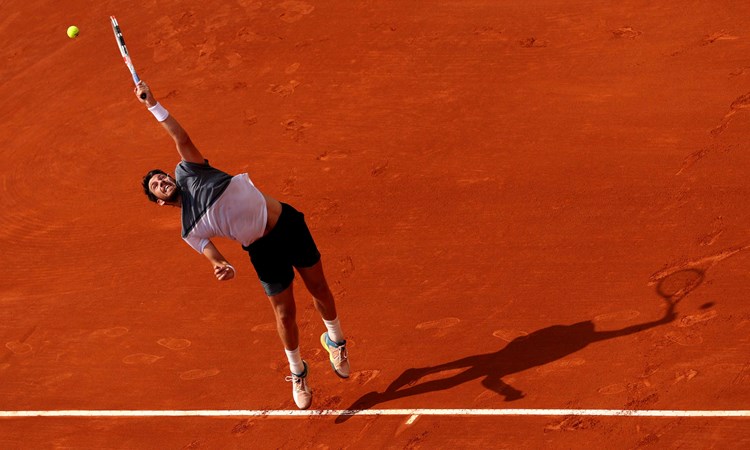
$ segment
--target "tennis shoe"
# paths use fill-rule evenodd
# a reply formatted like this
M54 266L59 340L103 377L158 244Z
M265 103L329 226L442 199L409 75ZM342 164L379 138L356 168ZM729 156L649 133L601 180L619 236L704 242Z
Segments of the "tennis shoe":
M327 332L323 332L320 339L322 347L328 352L331 365L335 373L342 378L348 378L350 373L350 365L348 359L348 354L345 341L337 343L330 339Z
M293 373L285 378L285 380L292 383L292 388L293 398L298 408L303 410L307 409L311 406L312 398L312 392L307 383L308 368L307 364L303 360L304 369L303 373L298 375Z

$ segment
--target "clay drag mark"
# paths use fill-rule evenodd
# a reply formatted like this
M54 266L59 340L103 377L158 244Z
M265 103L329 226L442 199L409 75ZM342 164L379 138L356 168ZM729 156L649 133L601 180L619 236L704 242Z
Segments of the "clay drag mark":
M30 339L32 335L36 332L37 328L36 325L30 329L19 339L10 341L5 343L5 347L7 350L4 355L0 355L0 363L6 364L14 354L15 356L31 354L34 350L32 346L26 342Z
M657 286L657 292L666 299L678 300L684 297L700 285L707 271L720 262L741 252L749 248L750 246L744 246L740 247L730 248L709 256L676 264L665 268L653 274L649 279L648 286Z
M718 41L731 40L735 40L740 38L737 36L731 35L723 31L719 31L713 33L709 35L706 35L701 39L691 44L689 44L683 48L679 50L675 51L670 54L671 57L679 56L687 52L698 48L707 46L715 43Z
M710 135L714 138L718 138L728 127L730 123L738 112L750 108L750 92L735 99L730 105L729 111L725 114L720 123L710 131ZM684 158L682 165L675 175L678 176L682 174L708 155L717 151L732 151L737 146L731 145L724 145L714 142L692 153Z
M731 120L733 116L742 110L750 108L750 93L746 93L733 101L728 112L724 116L720 124L711 131L711 135L716 136L724 132Z

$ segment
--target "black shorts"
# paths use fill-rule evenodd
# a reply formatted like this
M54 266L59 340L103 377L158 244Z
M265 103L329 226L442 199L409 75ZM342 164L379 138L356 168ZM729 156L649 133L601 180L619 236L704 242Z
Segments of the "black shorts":
M272 296L280 293L290 286L294 278L294 268L307 268L311 267L320 261L321 256L309 230L304 220L304 215L288 204L282 203L282 211L275 226L268 234L247 246L243 246L244 250L248 251L251 261L267 295Z

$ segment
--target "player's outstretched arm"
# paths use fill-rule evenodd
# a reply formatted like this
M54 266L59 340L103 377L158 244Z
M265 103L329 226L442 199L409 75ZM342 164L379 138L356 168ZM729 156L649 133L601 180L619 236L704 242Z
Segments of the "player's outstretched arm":
M140 102L147 106L152 113L162 125L175 142L177 150L181 158L185 161L203 164L205 160L201 153L193 143L187 133L174 117L165 110L155 99L150 89L142 80L134 89L136 96ZM141 98L142 93L146 94L145 98Z
M204 247L203 254L211 263L214 269L214 273L217 279L221 281L225 281L234 278L235 274L235 269L226 260L211 241Z

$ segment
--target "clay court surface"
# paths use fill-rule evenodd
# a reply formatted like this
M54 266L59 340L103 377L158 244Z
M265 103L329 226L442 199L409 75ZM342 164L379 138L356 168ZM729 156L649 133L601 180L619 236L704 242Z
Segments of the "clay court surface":
M132 94L132 82L116 47L107 16L116 14L138 71L214 166L233 174L246 172L263 191L304 211L319 247L349 343L353 374L349 381L335 378L317 341L324 327L301 283L296 285L303 357L310 363L314 411L421 409L560 409L748 411L750 403L749 205L750 139L750 3L743 1L388 1L147 1L137 8L125 2L0 1L0 146L3 156L0 207L0 447L5 448L615 448L750 448L749 417L530 415L366 415L179 417L103 417L95 411L294 411L284 356L269 305L244 251L235 242L216 240L217 246L239 271L237 280L216 282L209 264L181 240L178 210L149 204L138 184L149 168L172 170L179 159L170 139ZM88 410L93 417L9 417L12 411ZM76 41L65 36L71 23L82 29Z

